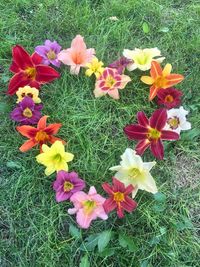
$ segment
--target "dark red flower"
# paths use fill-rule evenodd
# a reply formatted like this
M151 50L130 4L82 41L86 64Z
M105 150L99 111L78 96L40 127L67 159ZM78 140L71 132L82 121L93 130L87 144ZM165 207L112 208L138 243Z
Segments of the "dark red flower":
M110 197L104 202L103 206L106 213L108 213L114 210L115 209L117 209L117 214L119 218L120 218L124 217L124 213L123 211L125 210L130 213L131 212L137 207L137 203L131 198L128 195L133 191L134 187L130 185L126 187L125 186L122 182L113 177L113 184L112 186L107 183L103 183L102 186L104 190L108 193Z
M170 109L179 106L181 103L181 97L183 94L182 92L172 87L170 88L164 89L160 89L157 93L158 101L157 99L157 104L159 105L163 105L168 109Z
M162 140L178 140L180 135L175 132L167 130L163 130L166 124L167 120L167 113L166 109L157 109L157 110L153 112L152 116L148 119L143 111L138 112L137 115L138 124L131 124L124 127L124 131L127 136L130 140L139 140L135 150L140 155L142 155L146 149L150 146L151 151L154 156L159 159L163 159L164 155L164 150Z
M13 48L12 53L13 57L13 61L10 67L10 71L16 74L14 74L9 83L8 89L7 93L11 95L15 94L19 87L23 87L27 85L34 87L39 89L41 85L52 81L60 76L58 72L56 71L51 67L41 64L42 60L42 56L41 58L37 53L34 53L30 56L24 48L18 45L17 45Z

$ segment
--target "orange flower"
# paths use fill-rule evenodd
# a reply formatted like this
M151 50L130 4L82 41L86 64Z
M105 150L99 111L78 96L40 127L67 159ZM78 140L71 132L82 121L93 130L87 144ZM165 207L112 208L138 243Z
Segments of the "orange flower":
M64 145L66 141L64 141L59 138L52 136L54 135L58 132L62 125L63 124L57 123L51 124L47 126L46 123L48 116L43 116L39 121L37 125L37 128L27 125L20 126L16 127L17 131L23 135L24 136L29 138L29 140L24 143L19 149L21 152L25 152L29 150L33 147L39 144L40 146L40 152L42 152L42 145L48 143L48 142L52 144L56 141L58 140L63 142Z
M168 88L172 86L181 82L184 78L184 76L177 74L170 74L172 69L172 65L167 63L163 70L162 69L159 63L155 61L154 60L151 64L151 68L150 72L151 76L143 76L141 77L141 81L145 83L145 84L152 85L150 88L150 92L149 99L150 101L154 99L157 94L157 93L161 88L164 89Z

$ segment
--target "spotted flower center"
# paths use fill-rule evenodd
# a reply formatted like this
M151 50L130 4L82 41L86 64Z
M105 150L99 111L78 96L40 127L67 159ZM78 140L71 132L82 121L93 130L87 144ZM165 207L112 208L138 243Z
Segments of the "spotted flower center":
M38 142L43 142L48 140L49 138L49 136L46 132L42 131L38 131L35 137L35 140Z
M165 98L165 102L171 103L171 101L172 103L174 99L172 95L167 95Z
M52 60L56 59L56 53L52 50L50 50L47 54L47 58L50 60Z
M114 201L119 202L123 202L125 200L124 197L124 193L120 192L115 192L114 195Z
M179 118L177 117L172 117L174 118L169 118L167 121L167 122L169 125L171 129L177 129L180 123Z
M68 192L71 191L74 187L74 186L71 182L67 181L65 181L63 187L64 192Z
M84 201L83 205L84 211L86 214L90 214L95 208L96 206L96 202L92 200L88 200Z
M29 78L33 80L35 79L37 73L35 68L33 67L28 67L25 71L25 72L28 77Z
M113 76L109 75L108 75L105 81L105 86L111 88L112 88L116 82L116 81Z
M32 116L33 115L31 110L27 107L28 108L25 108L23 112L23 116L28 117L26 118L31 118Z
M166 86L167 82L166 78L164 76L160 76L155 80L154 85L155 83L156 87L161 88Z
M133 168L129 170L129 177L135 179L133 178L137 178L141 173L138 168Z
M154 128L150 128L148 134L147 135L149 140L156 140L160 138L161 136L161 132Z

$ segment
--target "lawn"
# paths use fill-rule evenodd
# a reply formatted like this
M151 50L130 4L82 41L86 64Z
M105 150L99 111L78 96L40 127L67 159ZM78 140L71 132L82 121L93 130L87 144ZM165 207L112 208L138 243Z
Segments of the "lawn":
M0 267L71 267L88 267L87 258L91 267L99 266L104 267L190 267L199 266L199 256L200 246L198 242L199 199L200 139L200 122L199 53L200 41L199 26L200 6L195 0L160 0L156 1L146 0L69 0L65 1L61 0L32 1L28 0L10 0L0 3L1 16L0 21L0 70L1 74L0 89L0 156L0 227L1 231L0 250ZM16 124L10 120L9 115L15 104L15 98L5 94L11 74L8 69L11 62L11 48L16 44L22 44L31 54L36 45L40 45L47 39L59 41L63 48L69 48L72 39L78 34L84 36L88 47L95 47L98 56L106 65L117 59L121 55L124 48L132 49L136 47L147 48L158 47L166 58L165 62L172 63L174 72L185 75L185 80L176 87L184 92L183 107L190 111L188 118L192 125L192 130L182 134L178 142L166 142L164 161L158 161L152 172L161 194L156 198L151 194L141 191L135 197L139 205L136 211L119 220L113 212L107 221L96 220L88 230L78 230L75 218L66 213L71 204L65 201L57 205L52 185L56 175L45 177L43 166L36 163L35 158L38 152L35 148L26 153L22 153L17 149L25 140L15 129ZM94 185L103 194L101 184L105 181L111 181L112 173L109 168L118 164L121 155L127 147L133 148L136 142L127 140L123 133L123 127L128 123L135 121L137 111L144 110L149 116L155 109L157 104L148 102L149 87L140 82L141 71L127 73L133 79L121 93L119 102L107 96L96 100L93 95L94 80L85 76L83 69L79 76L70 75L69 68L63 65L60 70L61 78L48 85L42 86L41 95L44 105L43 114L50 115L49 122L63 122L59 137L68 141L68 150L76 156L70 166L70 170L76 170L89 186ZM111 231L111 239L104 251L99 251L96 241L103 231ZM143 160L152 161L153 157L149 152L145 152ZM117 21L109 20L110 16L117 16ZM145 21L148 26L142 27Z

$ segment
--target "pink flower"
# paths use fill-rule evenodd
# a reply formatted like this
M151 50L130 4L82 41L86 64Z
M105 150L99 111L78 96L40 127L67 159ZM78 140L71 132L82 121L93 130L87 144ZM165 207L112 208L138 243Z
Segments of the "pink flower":
M77 222L81 228L89 228L90 225L92 221L98 218L104 219L105 221L108 217L103 207L103 203L104 203L106 199L101 196L102 195L97 194L96 190L94 186L92 186L87 194L82 191L77 192L73 194L70 200L74 204L74 208L70 209L68 209L68 213L71 214L76 214L76 218Z
M77 35L72 41L71 46L72 47L61 51L58 55L58 59L66 65L67 65L71 66L70 70L71 74L76 74L77 76L79 72L81 67L85 67L86 64L90 62L91 62L92 58L94 57L95 51L93 48L87 49L84 39L81 35Z
M117 99L119 99L119 94L118 89L123 89L126 85L127 83L131 81L130 77L126 75L122 74L123 75L119 74L119 73L117 69L107 68L105 68L101 76L97 79L94 92L95 97L100 97L104 95L109 94L112 98Z

